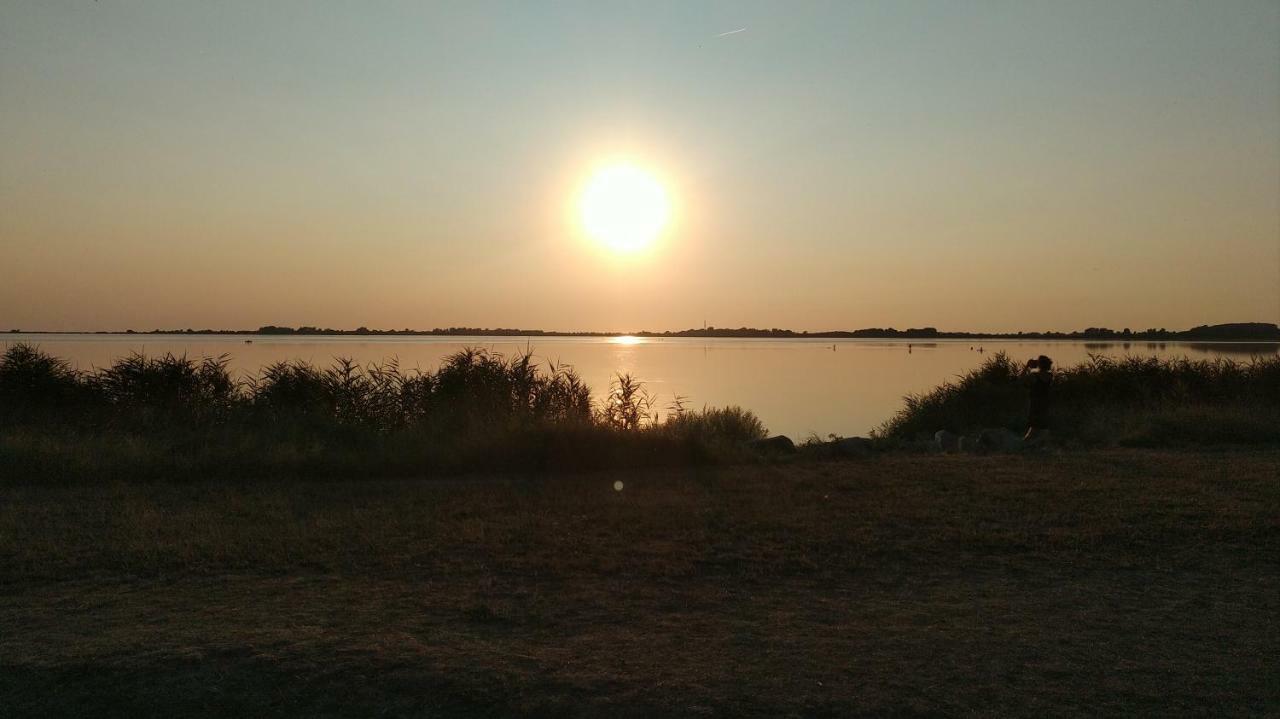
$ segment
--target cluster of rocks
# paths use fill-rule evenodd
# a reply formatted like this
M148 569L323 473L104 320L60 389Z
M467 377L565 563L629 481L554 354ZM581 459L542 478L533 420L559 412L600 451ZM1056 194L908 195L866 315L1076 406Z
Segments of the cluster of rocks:
M961 435L945 430L940 430L935 433L929 447L931 450L945 453L968 452L1005 452L1018 451L1034 444L1042 444L1046 437L1043 433L1035 440L1027 442L1016 433L1004 428L989 428L970 435Z
M922 437L913 442L892 445L901 449L947 453L974 452L1014 452L1044 444L1047 440L1047 432L1043 432L1033 440L1025 441L1021 435L1004 428L988 428L973 434L960 435L947 430L939 430L930 438ZM843 457L858 457L869 456L885 446L879 446L871 439L863 437L836 438L824 443L805 443L805 451L816 451L823 455ZM761 453L774 455L793 454L801 451L792 440L783 434L749 442L748 446Z
M748 442L748 446L760 452L771 454L789 454L797 452L797 447L791 439L784 435L778 435Z
M876 449L871 439L863 437L838 438L821 444L821 448L837 456L853 457L870 455ZM785 435L780 435L752 441L747 445L758 451L770 454L790 454L799 451L794 442ZM807 448L815 446L806 443Z

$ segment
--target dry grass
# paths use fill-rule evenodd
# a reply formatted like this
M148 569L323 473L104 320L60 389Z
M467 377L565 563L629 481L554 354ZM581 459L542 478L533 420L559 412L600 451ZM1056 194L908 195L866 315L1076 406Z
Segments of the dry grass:
M216 716L249 715L524 716L1255 715L1280 711L1275 647L1280 645L1280 453L1202 453L1111 451L1042 456L886 456L859 462L588 475L543 480L365 481L263 484L193 483L0 487L0 713L9 716Z

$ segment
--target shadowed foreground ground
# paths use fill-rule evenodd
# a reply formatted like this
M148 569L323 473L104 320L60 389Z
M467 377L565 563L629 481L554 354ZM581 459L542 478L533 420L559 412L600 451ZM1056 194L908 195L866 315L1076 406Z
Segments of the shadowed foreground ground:
M508 481L359 481L304 484L187 484L49 488L0 486L0 715L440 715L807 716L977 714L1264 714L1280 710L1280 453L1168 453L1116 451L1033 457L892 456L858 462Z

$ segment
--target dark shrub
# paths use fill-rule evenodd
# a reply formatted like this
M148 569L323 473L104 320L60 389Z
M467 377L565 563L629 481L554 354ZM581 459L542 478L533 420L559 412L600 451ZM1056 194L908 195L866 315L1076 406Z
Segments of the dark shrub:
M1280 406L1280 357L1256 358L1243 364L1229 359L1202 360L1091 356L1086 362L1055 372L1049 420L1055 435L1091 444L1141 443L1166 444L1276 441L1276 433L1267 428ZM960 378L926 393L905 397L905 408L878 429L877 436L906 441L942 429L965 434L987 427L1003 427L1017 431L1025 430L1027 401L1026 370L998 352L980 367Z
M238 399L238 389L227 369L228 357L204 358L198 361L170 354L152 359L136 352L89 377L89 382L107 404L118 410L112 414L117 421L145 423L149 421L182 422L202 422L222 420Z
M64 360L50 356L31 344L19 343L7 349L0 358L0 421L7 422L27 421L50 414L55 414L66 422L91 410L96 397L87 387L83 376Z
M79 374L65 361L42 352L36 347L22 342L8 348L0 359L0 407L10 408L38 403L60 403L76 397L79 387Z
M276 414L314 415L329 416L336 411L336 401L332 394L330 383L326 380L324 371L304 362L276 362L264 368L259 376L250 379L248 383L251 404L256 408Z
M654 399L645 389L642 383L629 374L617 374L611 384L610 390L597 413L597 420L605 426L621 430L637 430L646 424L652 424Z
M721 408L705 408L700 411L681 411L673 413L657 428L659 432L667 436L685 441L739 444L761 439L768 435L764 425L754 413L736 406Z

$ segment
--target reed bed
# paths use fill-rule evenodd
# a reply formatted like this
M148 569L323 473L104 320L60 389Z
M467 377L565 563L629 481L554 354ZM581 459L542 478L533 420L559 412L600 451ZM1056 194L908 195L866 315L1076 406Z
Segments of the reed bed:
M1243 362L1223 358L1204 360L1092 356L1087 361L1055 372L1050 409L1050 425L1055 439L1089 445L1177 446L1183 444L1280 443L1280 356L1257 357ZM879 428L876 435L885 440L913 441L942 429L963 434L989 428L1026 429L1029 371L1000 351L972 371L930 391L906 396L903 409Z
M577 469L712 461L744 452L743 443L765 436L765 428L754 414L739 408L687 410L678 401L663 417L640 380L619 374L603 400L593 403L591 390L568 364L538 365L529 351L511 357L470 347L447 357L435 371L405 370L393 361L363 365L341 357L325 368L302 362L277 362L242 380L231 376L227 356L195 359L169 354L152 358L134 353L108 367L85 372L28 344L17 344L0 356L0 469L20 470L27 475L81 476L108 473L120 476L157 476L163 474L306 474L311 476L353 472L390 475L456 471Z

